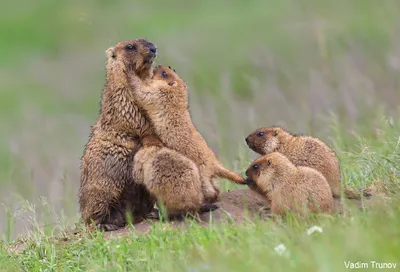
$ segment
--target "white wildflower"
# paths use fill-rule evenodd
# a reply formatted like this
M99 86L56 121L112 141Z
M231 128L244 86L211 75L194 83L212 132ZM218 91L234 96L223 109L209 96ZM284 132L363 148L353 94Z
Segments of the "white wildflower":
M284 244L280 244L274 248L275 252L280 256L284 256L283 255L287 256L289 255L289 251L287 249Z
M322 233L323 231L324 230L320 227L318 226L314 226L312 227L307 230L307 234L310 235L317 231L318 232Z
M120 245L116 245L116 247L117 249L121 247Z

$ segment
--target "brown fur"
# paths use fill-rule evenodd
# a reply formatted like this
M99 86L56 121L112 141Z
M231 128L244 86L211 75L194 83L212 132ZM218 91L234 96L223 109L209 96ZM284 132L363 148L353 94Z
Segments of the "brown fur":
M281 153L287 157L291 162L298 166L304 166L313 168L322 173L328 182L332 191L333 197L340 197L340 183L341 177L339 160L334 152L323 142L316 138L308 136L297 136L290 133L280 127L270 127L268 128L261 128L254 131L246 138L246 142L252 150L262 155L268 154L276 151Z
M156 49L153 44L143 39L120 42L113 47L107 50L106 80L101 103L101 109L95 125L91 129L90 139L86 145L81 163L81 183L79 193L79 201L81 214L85 223L90 224L92 220L97 227L107 230L112 230L125 226L125 212L131 212L135 221L140 220L154 207L154 201L143 185L135 184L132 175L132 162L138 147L138 141L142 136L154 133L150 124L143 113L138 108L133 98L133 91L132 86L128 84L127 74L141 80L149 79L152 74L152 63L156 55Z
M194 162L181 154L171 149L164 147L161 141L156 136L147 136L142 141L143 147L139 149L134 158L133 175L136 183L145 185L151 195L163 204L169 216L171 217L188 214L194 215L200 212L204 199L198 168Z
M324 176L319 172L312 168L300 166L295 166L289 159L279 152L273 152L256 159L250 166L246 172L247 177L246 182L250 188L254 190L263 196L271 206L271 210L273 214L284 214L289 211L303 215L307 214L307 212L318 213L326 213L330 214L332 212L333 200L329 186Z
M223 167L205 141L201 135L194 126L191 120L188 108L187 89L186 85L170 67L157 66L154 70L153 80L145 81L141 81L133 78L132 83L135 89L135 98L139 105L145 110L153 124L156 132L165 146L183 154L194 162L198 166L205 196L206 202L213 202L218 198L219 191L216 187L215 180L215 176L226 178L237 183L244 184L244 179L239 175Z

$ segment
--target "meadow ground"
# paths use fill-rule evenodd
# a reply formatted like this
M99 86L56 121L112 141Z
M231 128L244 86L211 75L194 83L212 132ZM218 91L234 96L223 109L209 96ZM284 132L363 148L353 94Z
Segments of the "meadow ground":
M374 261L380 263L395 263L400 266L400 208L398 196L400 179L400 2L395 0L353 0L321 1L317 0L183 1L65 1L40 0L36 1L8 1L0 12L0 187L0 269L7 271L88 271L252 271L344 271L349 262L367 263L372 270ZM104 77L105 50L118 41L144 37L157 44L160 54L156 62L173 66L189 86L190 109L194 123L224 164L242 173L256 155L245 146L244 137L258 126L280 125L296 133L311 134L327 142L337 153L341 162L344 185L363 188L375 183L390 197L388 203L363 212L355 211L345 216L335 216L308 223L291 221L285 223L257 222L240 225L226 224L208 228L190 226L186 232L156 228L150 236L135 235L106 241L101 235L74 240L70 243L55 242L52 236L78 221L77 193L79 185L79 160L90 129L96 118ZM19 254L10 253L7 246L29 230L28 249ZM314 225L322 226L323 232L309 235L305 231ZM220 182L223 190L238 188L230 183ZM275 248L282 243L288 250L281 255Z

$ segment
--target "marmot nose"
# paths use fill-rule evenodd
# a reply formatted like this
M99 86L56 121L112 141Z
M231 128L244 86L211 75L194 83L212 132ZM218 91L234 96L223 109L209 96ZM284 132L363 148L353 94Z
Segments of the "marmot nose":
M157 51L157 47L155 45L151 44L149 46L150 53L151 52L155 54Z
M249 140L247 136L245 139L245 140L248 145Z

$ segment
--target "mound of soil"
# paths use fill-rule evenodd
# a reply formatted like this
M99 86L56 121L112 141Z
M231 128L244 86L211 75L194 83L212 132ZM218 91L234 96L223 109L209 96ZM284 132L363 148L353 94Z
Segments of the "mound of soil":
M262 219L269 219L270 211L264 199L256 193L249 189L239 189L222 193L216 203L218 209L211 212L202 213L196 223L201 226L207 226L210 224L218 224L222 222L228 222L239 223L247 220ZM146 220L133 225L135 227L127 227L114 231L105 233L105 237L122 236L131 235L137 233L147 233L151 231L154 224L158 220ZM348 208L360 209L362 204L360 200L338 199L334 199L334 212L342 214L347 212ZM181 228L193 223L194 221L171 220L171 221L163 223L166 226L162 229Z
M217 224L221 222L240 222L246 220L251 220L257 218L265 218L269 213L269 211L264 200L259 195L248 189L242 189L225 192L220 195L218 201L214 204L218 206L218 209L200 214L199 218L196 222L201 226L205 226L210 224ZM127 227L114 231L105 233L105 237L116 236L114 235L120 236L129 235L133 233L147 233L151 231L152 227L157 220L146 220L133 225L135 228ZM170 222L165 222L166 228L179 228L189 224L191 224L195 221L175 220L168 221Z

